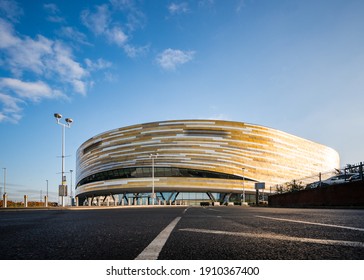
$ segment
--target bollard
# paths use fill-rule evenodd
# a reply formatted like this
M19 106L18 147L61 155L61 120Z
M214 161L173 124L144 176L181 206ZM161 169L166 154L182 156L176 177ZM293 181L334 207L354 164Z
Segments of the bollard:
M27 208L28 206L28 196L26 195L24 195L24 207Z
M79 198L77 197L76 196L75 201L76 207L80 206L79 205Z
M131 204L131 198L127 198L128 203L129 207Z
M48 207L48 196L44 196L44 198L45 204L44 202L45 205L43 206Z
M90 196L88 199L88 206L92 206L92 200L93 200Z
M7 208L7 194L5 194L7 193L3 194L3 208Z

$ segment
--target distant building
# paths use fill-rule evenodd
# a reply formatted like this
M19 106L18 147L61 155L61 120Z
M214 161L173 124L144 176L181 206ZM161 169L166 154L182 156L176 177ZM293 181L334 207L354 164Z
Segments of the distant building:
M339 154L331 148L281 131L258 125L237 122L216 120L174 120L141 124L124 127L105 132L93 137L82 144L77 151L76 182L76 195L81 203L92 197L102 197L104 201L109 196L121 203L150 203L150 196L153 188L152 161L154 161L154 190L156 194L156 203L167 201L181 202L190 204L206 200L213 200L224 197L238 197L244 192L247 196L255 194L254 186L256 182L265 182L267 187L331 169L339 168Z

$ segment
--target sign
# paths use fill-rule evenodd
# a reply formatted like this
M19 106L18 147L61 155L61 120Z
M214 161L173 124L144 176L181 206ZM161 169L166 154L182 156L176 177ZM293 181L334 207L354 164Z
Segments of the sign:
M261 189L265 189L265 182L258 182L260 183L255 183L255 189L257 190Z
M59 196L67 196L67 185L59 185Z

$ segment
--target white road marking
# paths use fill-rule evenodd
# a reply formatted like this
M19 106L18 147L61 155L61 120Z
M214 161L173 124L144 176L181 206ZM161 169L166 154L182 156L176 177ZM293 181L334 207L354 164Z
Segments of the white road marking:
M211 209L213 208L208 208L209 211L222 212L221 210Z
M179 230L181 231L212 234L225 235L244 237L251 238L261 238L278 240L283 241L291 241L307 243L312 243L328 245L337 245L355 247L364 248L364 243L360 242L340 240L334 240L318 239L298 237L294 237L276 234L259 234L255 233L235 232L230 232L213 230L209 230L189 228L181 229Z
M276 220L281 221L285 221L290 222L307 224L314 225L324 226L329 227L333 227L347 229L359 231L364 231L364 228L360 228L343 226L330 224L317 223L304 221L299 220L295 220L278 218L263 216L255 216L258 217L268 219Z
M157 260L159 255L161 251L172 231L177 224L181 218L182 217L177 217L161 232L159 234L135 259L136 260Z

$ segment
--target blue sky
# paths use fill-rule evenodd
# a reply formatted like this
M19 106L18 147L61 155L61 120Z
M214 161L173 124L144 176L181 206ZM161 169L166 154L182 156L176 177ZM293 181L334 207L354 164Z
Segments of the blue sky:
M364 71L364 1L342 0L313 1L279 0L228 0L162 1L132 0L88 1L22 1L0 0L0 167L7 167L7 191L10 199L21 199L25 193L32 199L39 199L41 190L45 192L47 179L52 200L57 200L56 193L60 178L61 162L61 126L57 125L52 115L57 112L74 119L74 124L66 133L66 170L75 170L75 154L78 147L90 137L110 129L139 123L175 119L193 119L197 118L220 119L253 123L275 128L332 147L340 153L342 165L364 161L363 139ZM3 173L1 169L0 184L3 187Z

